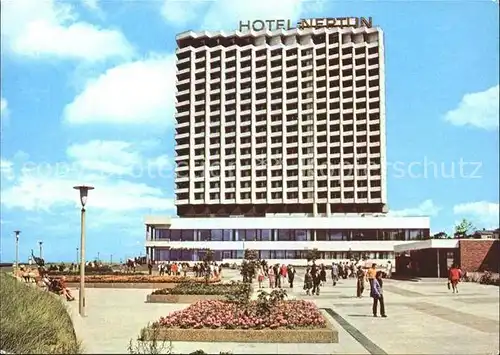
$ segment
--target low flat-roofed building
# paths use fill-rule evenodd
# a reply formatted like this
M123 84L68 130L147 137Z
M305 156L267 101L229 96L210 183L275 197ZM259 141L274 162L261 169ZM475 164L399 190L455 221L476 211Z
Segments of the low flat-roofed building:
M214 252L215 260L229 263L242 260L245 248L258 251L259 258L282 263L291 263L296 265L307 264L306 255L309 249L318 249L322 258L317 261L326 263L359 258L364 258L385 263L390 260L394 264L394 245L429 238L429 217L415 217L365 216L314 217L289 216L285 217L184 218L178 218L149 216L145 218L146 232L146 247L148 256L153 260L186 261L190 262L202 260L207 248Z

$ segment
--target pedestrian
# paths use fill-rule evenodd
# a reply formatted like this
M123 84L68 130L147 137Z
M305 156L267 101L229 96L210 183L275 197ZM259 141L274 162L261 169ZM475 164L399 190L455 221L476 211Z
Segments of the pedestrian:
M306 273L304 277L304 285L303 289L306 291L306 295L310 295L310 291L313 286L313 277L312 277L310 268L309 267L306 269Z
M367 278L370 286L370 290L372 289L372 285L373 281L376 277L377 272L376 265L374 262L371 267L371 268L368 269L367 274Z
M391 278L392 276L392 266L391 261L388 261L386 274L386 278Z
M326 282L326 269L324 265L322 263L319 277L320 275L320 281L322 287Z
M357 288L356 294L358 298L361 298L365 287L365 283L366 275L364 271L361 266L362 265L359 265L356 273L357 281L357 285L356 290Z
M258 280L259 288L262 288L262 283L264 280L264 272L262 266L260 266L258 270L257 276Z
M296 271L292 265L289 265L287 271L288 279L290 287L291 288L293 288L293 284L295 276Z
M313 296L315 293L318 297L320 292L321 277L320 272L317 268L313 274L312 272L313 286L312 292Z
M148 269L149 275L152 275L152 272L153 266L151 261L149 261L148 264Z
M380 304L380 316L386 318L385 306L383 294L383 289L382 272L378 271L375 278L372 283L371 294L372 299L373 297L373 305L372 309L374 317L377 317L377 312L378 304Z
M462 278L462 272L458 267L456 264L453 264L449 270L448 281L452 288L453 293L458 293L458 281L459 283L461 276Z
M281 288L281 277L280 268L279 264L275 264L273 268L273 272L275 277L274 278L275 282L274 287L277 288Z
M336 286L337 282L339 278L339 269L337 264L335 263L332 264L332 269L331 274L332 278L333 286Z
M273 267L269 267L268 272L269 286L270 288L274 288L275 286L275 282L276 274L275 276ZM279 274L278 277L279 279Z

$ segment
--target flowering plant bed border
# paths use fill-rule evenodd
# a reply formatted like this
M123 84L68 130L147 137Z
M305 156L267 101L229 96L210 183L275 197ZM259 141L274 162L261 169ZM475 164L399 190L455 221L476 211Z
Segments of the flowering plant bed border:
M227 296L221 295L201 295L193 294L195 295L185 294L148 294L146 301L148 303L179 303L184 304L182 303L189 304L194 303L201 300L225 300Z
M189 328L185 329L181 328L169 328L165 327L153 328L146 328L141 332L144 341L163 341L208 342L228 342L251 343L339 343L338 332L333 326L329 320L325 317L327 328L301 328L289 329L285 328L271 329L268 328L259 330L253 329L213 329L205 328L197 329Z
M121 289L152 289L167 288L171 288L175 287L176 283L126 283L122 282L118 283L111 283L107 282L105 283L101 283L85 282L85 288L104 288L108 289L112 288ZM71 288L79 288L80 284L71 282L66 285Z

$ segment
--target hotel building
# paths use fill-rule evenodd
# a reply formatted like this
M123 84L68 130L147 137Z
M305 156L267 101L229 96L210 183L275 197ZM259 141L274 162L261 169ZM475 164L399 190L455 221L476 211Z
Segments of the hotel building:
M176 151L175 193L178 218L146 216L146 255L155 260L199 260L207 247L215 252L216 259L227 261L241 258L245 248L258 250L261 258L300 261L308 249L317 248L325 259L344 259L363 255L373 259L394 259L394 245L422 238L430 234L428 217L391 217L387 215L384 62L383 32L378 28L326 28L320 29L232 32L185 32L177 36Z

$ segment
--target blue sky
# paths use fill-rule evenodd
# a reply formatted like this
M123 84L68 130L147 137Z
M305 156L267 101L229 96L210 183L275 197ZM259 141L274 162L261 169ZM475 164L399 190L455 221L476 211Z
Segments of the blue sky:
M2 0L1 151L1 260L14 260L14 229L21 229L20 254L22 260L43 240L45 259L74 259L79 240L79 198L71 186L83 183L96 185L89 197L88 210L87 256L118 259L142 253L145 231L141 220L145 214L173 214L173 127L175 68L173 60L175 34L190 29L236 29L239 20L315 17L370 16L385 32L388 187L389 209L396 215L430 215L433 232L450 231L458 219L469 218L477 228L498 227L499 204L498 107L499 86L498 2L490 1L341 1L259 0L249 1L131 1L75 0L66 2L43 0Z

